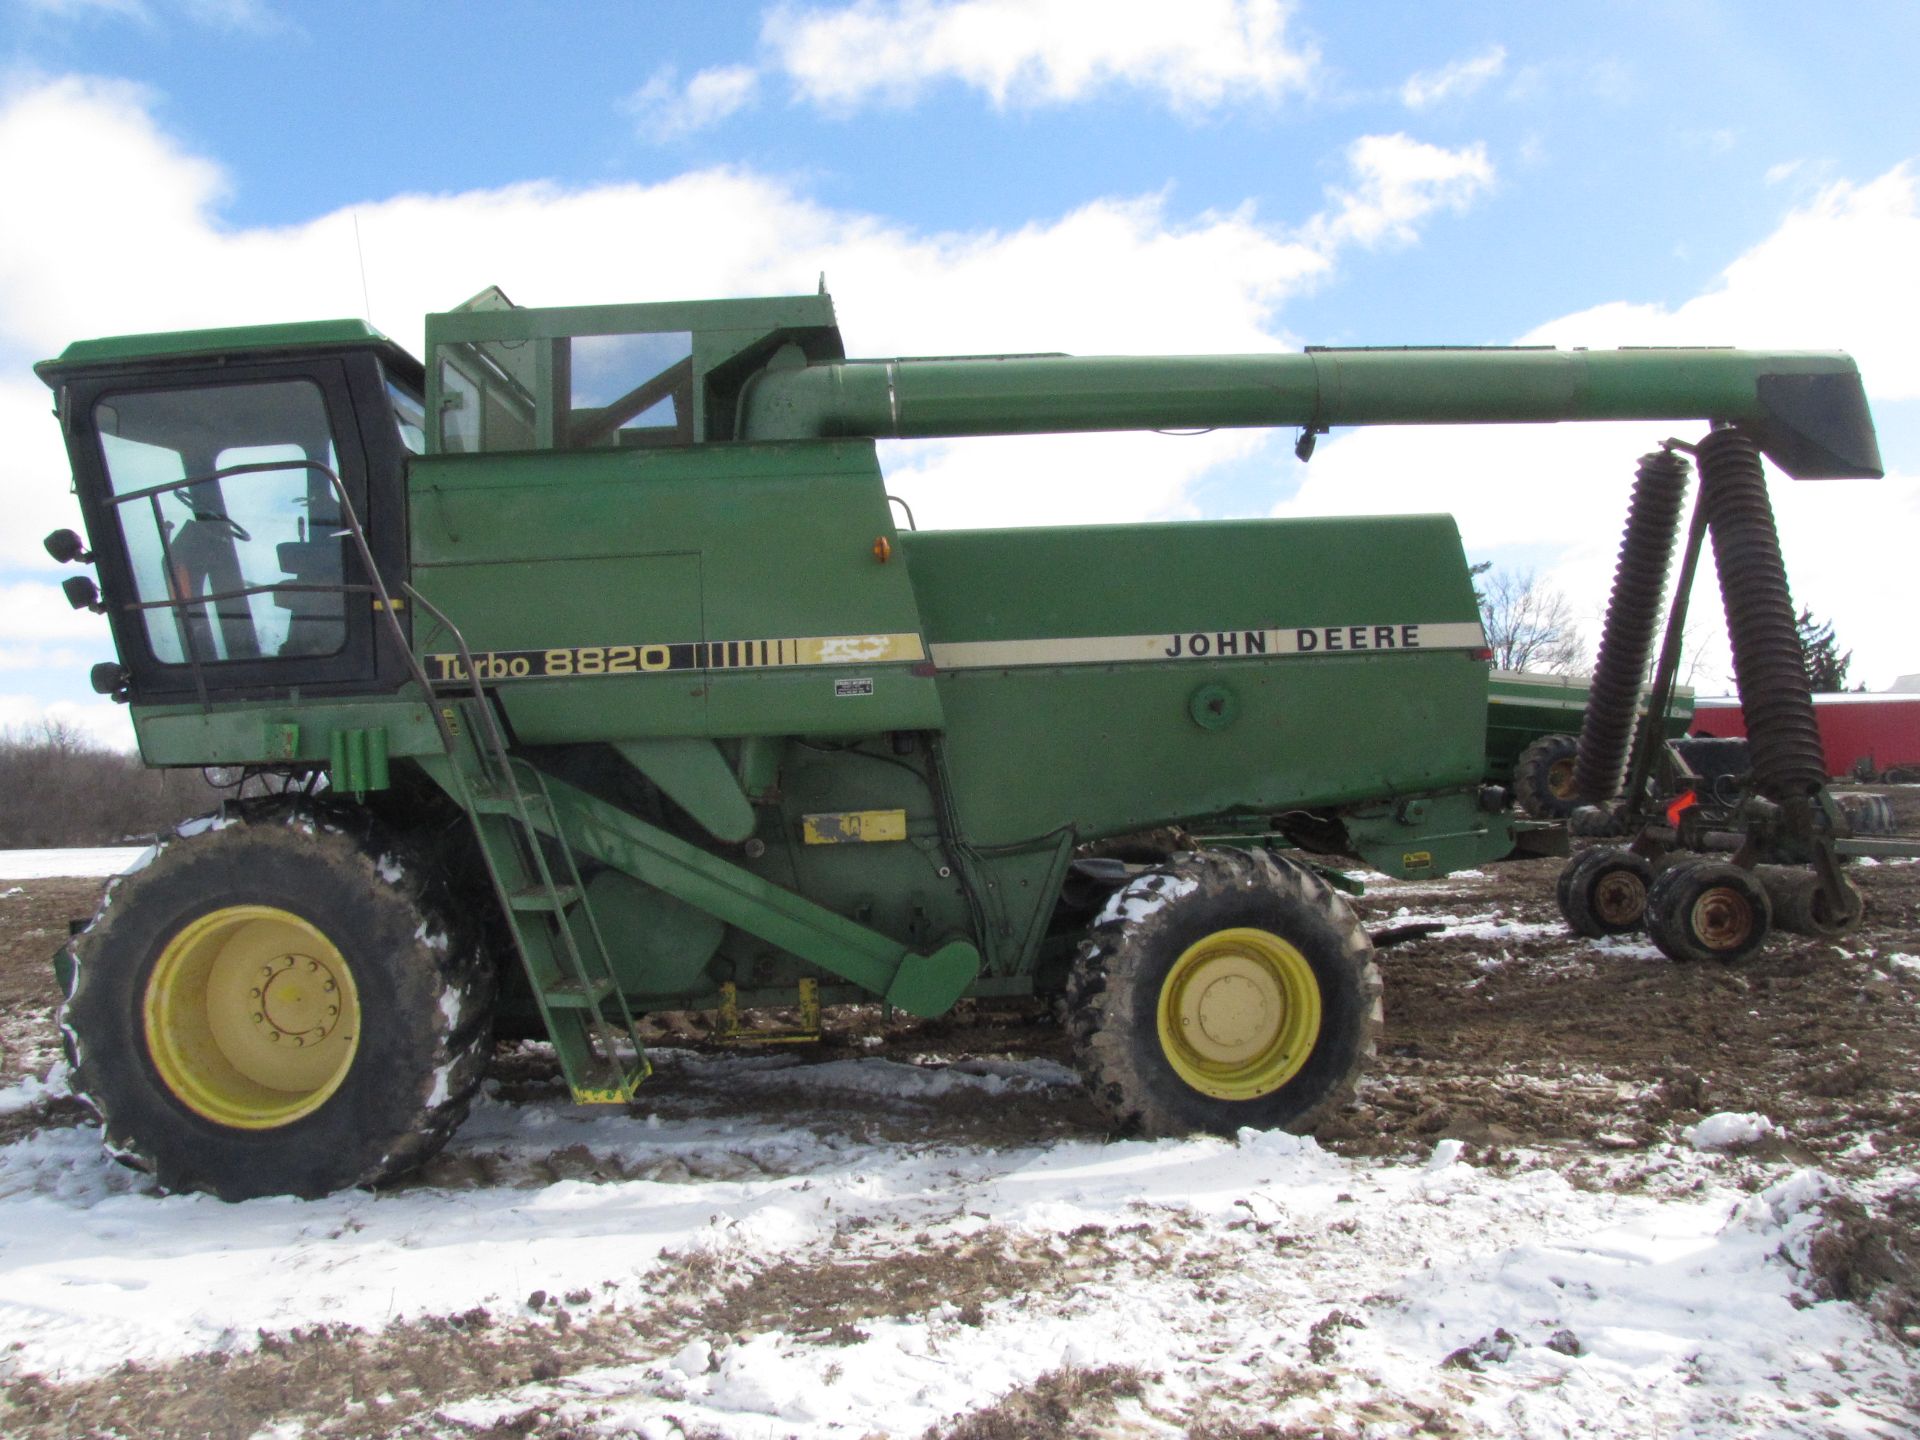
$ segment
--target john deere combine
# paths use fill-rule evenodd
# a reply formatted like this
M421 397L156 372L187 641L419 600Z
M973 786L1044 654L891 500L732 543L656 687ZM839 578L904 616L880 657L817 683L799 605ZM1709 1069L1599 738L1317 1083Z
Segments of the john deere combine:
M1716 421L1797 476L1877 474L1875 442L1854 365L1842 355L1726 351L1336 350L1254 357L847 360L826 296L557 309L517 309L495 293L428 321L426 367L357 321L89 340L46 363L90 538L51 536L55 556L96 565L68 593L108 614L120 659L95 668L96 688L128 701L147 764L244 768L278 789L169 836L69 947L65 1025L76 1077L117 1153L175 1188L306 1195L395 1176L433 1152L464 1115L497 1022L545 1032L579 1101L627 1102L648 1073L633 1021L642 1012L876 1001L932 1017L964 998L1062 995L1081 1066L1116 1125L1155 1132L1312 1124L1343 1100L1371 1048L1380 995L1368 938L1310 856L1350 856L1395 876L1434 875L1508 854L1516 837L1504 790L1486 785L1489 673L1472 587L1454 524L1445 515L924 533L901 529L875 457L876 438L1224 426L1300 427L1304 441L1334 425L1639 418ZM1241 838L1225 848L1104 844L1170 828Z

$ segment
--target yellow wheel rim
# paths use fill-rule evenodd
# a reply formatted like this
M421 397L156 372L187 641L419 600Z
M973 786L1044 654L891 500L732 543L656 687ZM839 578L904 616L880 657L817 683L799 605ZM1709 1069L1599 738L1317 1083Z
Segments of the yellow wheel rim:
M267 906L245 905L215 910L187 924L166 944L149 978L142 1003L146 1043L161 1082L187 1107L218 1124L241 1129L268 1129L286 1125L317 1110L337 1091L352 1066L360 1034L361 1010L352 972L336 946L314 925L288 912Z
M1158 1033L1163 1053L1178 1075L1193 1088L1216 1098L1242 1101L1268 1095L1289 1082L1305 1064L1319 1035L1322 1019L1321 992L1311 967L1296 946L1267 931L1239 927L1213 933L1187 949L1174 964L1161 988L1157 1010Z

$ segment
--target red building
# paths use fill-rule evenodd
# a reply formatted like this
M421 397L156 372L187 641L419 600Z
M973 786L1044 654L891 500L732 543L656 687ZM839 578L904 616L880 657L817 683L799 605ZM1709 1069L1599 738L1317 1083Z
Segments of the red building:
M1920 780L1920 691L1902 692L1822 694L1813 697L1830 777L1844 777L1856 774L1858 769L1878 775L1900 770L1902 779ZM1696 698L1692 734L1737 737L1747 734L1738 698Z

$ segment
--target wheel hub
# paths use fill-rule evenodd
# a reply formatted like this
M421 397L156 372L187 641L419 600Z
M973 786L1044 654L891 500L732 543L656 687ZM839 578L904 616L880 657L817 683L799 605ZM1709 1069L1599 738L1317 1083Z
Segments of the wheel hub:
M299 1047L324 1041L337 1025L340 1013L338 983L330 966L313 957L301 954L289 954L261 968L261 983L251 987L250 996L258 1005L251 1018L275 1042L290 1042Z
M357 1052L361 1012L352 970L336 946L310 921L271 906L243 905L214 910L184 925L164 946L148 977L142 1005L147 1049L160 1082L179 1102L211 1121L238 1129L268 1129L288 1124L320 1108L342 1084Z
M1732 950L1744 943L1752 931L1755 917L1753 909L1745 897L1729 887L1715 887L1704 892L1694 904L1691 920L1693 931L1703 945L1713 950Z
M1616 870L1602 877L1594 887L1592 899L1594 913L1609 926L1631 926L1640 920L1646 908L1646 887L1641 877L1628 870Z
M1577 796L1574 783L1575 767L1574 759L1570 756L1555 761L1548 769L1545 782L1549 793L1556 800L1571 801Z
M1174 964L1163 983L1158 1006L1158 1025L1163 1054L1181 1079L1203 1093L1222 1099L1250 1100L1277 1090L1296 1075L1311 1053L1321 1022L1320 989L1309 964L1296 947L1272 933L1251 928L1218 931L1189 948Z

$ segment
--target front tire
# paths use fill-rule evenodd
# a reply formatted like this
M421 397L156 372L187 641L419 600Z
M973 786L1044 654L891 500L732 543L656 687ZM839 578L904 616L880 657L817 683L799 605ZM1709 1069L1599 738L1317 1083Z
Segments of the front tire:
M94 923L71 944L75 976L62 1018L78 1094L101 1115L110 1152L172 1190L202 1190L231 1201L278 1193L309 1197L397 1177L437 1151L467 1112L491 1047L492 975L470 926L459 922L432 867L357 817L354 831L283 813L219 826L191 821L147 866L114 882Z
M1200 1130L1229 1136L1246 1127L1309 1131L1347 1101L1373 1049L1380 1018L1380 984L1370 941L1345 901L1311 870L1271 854L1221 849L1184 854L1132 881L1110 900L1083 943L1068 983L1069 1018L1076 1060L1098 1105L1120 1131L1170 1136Z

